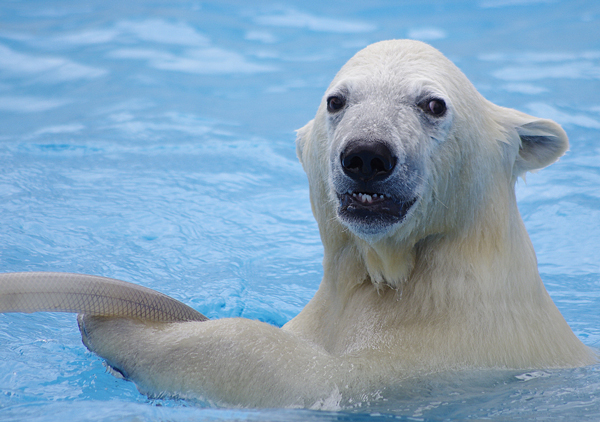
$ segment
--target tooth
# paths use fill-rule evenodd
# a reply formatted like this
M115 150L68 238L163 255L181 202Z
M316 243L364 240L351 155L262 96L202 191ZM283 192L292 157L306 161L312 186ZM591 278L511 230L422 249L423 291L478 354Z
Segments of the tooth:
M373 199L377 199L378 198L378 194L373 194Z

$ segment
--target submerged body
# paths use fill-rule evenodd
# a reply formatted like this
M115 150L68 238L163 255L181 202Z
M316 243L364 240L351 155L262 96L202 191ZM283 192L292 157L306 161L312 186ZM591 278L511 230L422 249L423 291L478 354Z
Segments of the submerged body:
M520 369L581 366L596 362L595 354L577 339L547 293L538 273L535 253L517 209L514 185L519 175L554 163L569 147L565 132L555 123L491 104L480 95L462 73L438 51L423 43L407 40L379 42L361 51L340 70L323 98L316 117L297 133L297 152L308 177L312 207L324 246L324 276L318 291L301 313L280 329L261 322L235 318L211 321L167 323L88 315L79 319L84 343L149 394L200 398L222 405L327 407L332 403L344 403L422 373L469 368L511 368Z

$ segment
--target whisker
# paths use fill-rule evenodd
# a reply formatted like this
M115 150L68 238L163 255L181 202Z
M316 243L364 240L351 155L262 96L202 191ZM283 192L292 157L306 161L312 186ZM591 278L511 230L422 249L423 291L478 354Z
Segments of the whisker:
M434 200L435 200L441 204L444 208L448 209L450 208L439 199L438 194L435 187L430 182L428 179L426 179L419 175L417 175L417 178L427 185L433 191L434 195ZM420 192L418 195L421 200L422 196Z

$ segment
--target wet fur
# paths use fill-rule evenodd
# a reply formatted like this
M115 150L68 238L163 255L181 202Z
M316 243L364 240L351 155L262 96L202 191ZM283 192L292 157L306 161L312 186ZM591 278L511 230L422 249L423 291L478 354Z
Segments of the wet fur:
M119 319L86 318L85 322L85 344L134 380L144 392L202 398L222 405L332 407L420 373L468 368L523 368L574 367L596 362L596 356L576 338L546 291L538 273L535 253L517 209L514 186L518 176L555 162L569 146L565 132L555 123L494 105L483 98L462 73L438 51L421 42L403 40L377 43L358 53L340 70L323 98L315 119L298 131L297 152L308 177L312 207L324 246L324 276L316 295L298 316L279 329L257 321L229 319L197 323L155 324ZM345 143L357 138L385 140L409 166L400 169L380 187L387 192L416 195L419 199L402 221L391 226L372 227L340 221L338 190L349 188L336 160ZM426 94L445 98L449 110L444 119L431 120L414 105ZM348 109L334 118L326 111L327 96L342 89L350 99Z

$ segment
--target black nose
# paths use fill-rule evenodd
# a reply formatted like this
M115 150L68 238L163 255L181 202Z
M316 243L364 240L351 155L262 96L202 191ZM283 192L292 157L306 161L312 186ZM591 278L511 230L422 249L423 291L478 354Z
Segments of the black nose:
M373 181L382 180L389 176L395 167L396 159L388 147L383 142L351 143L341 154L340 158L342 167L345 173L354 180L366 182Z

